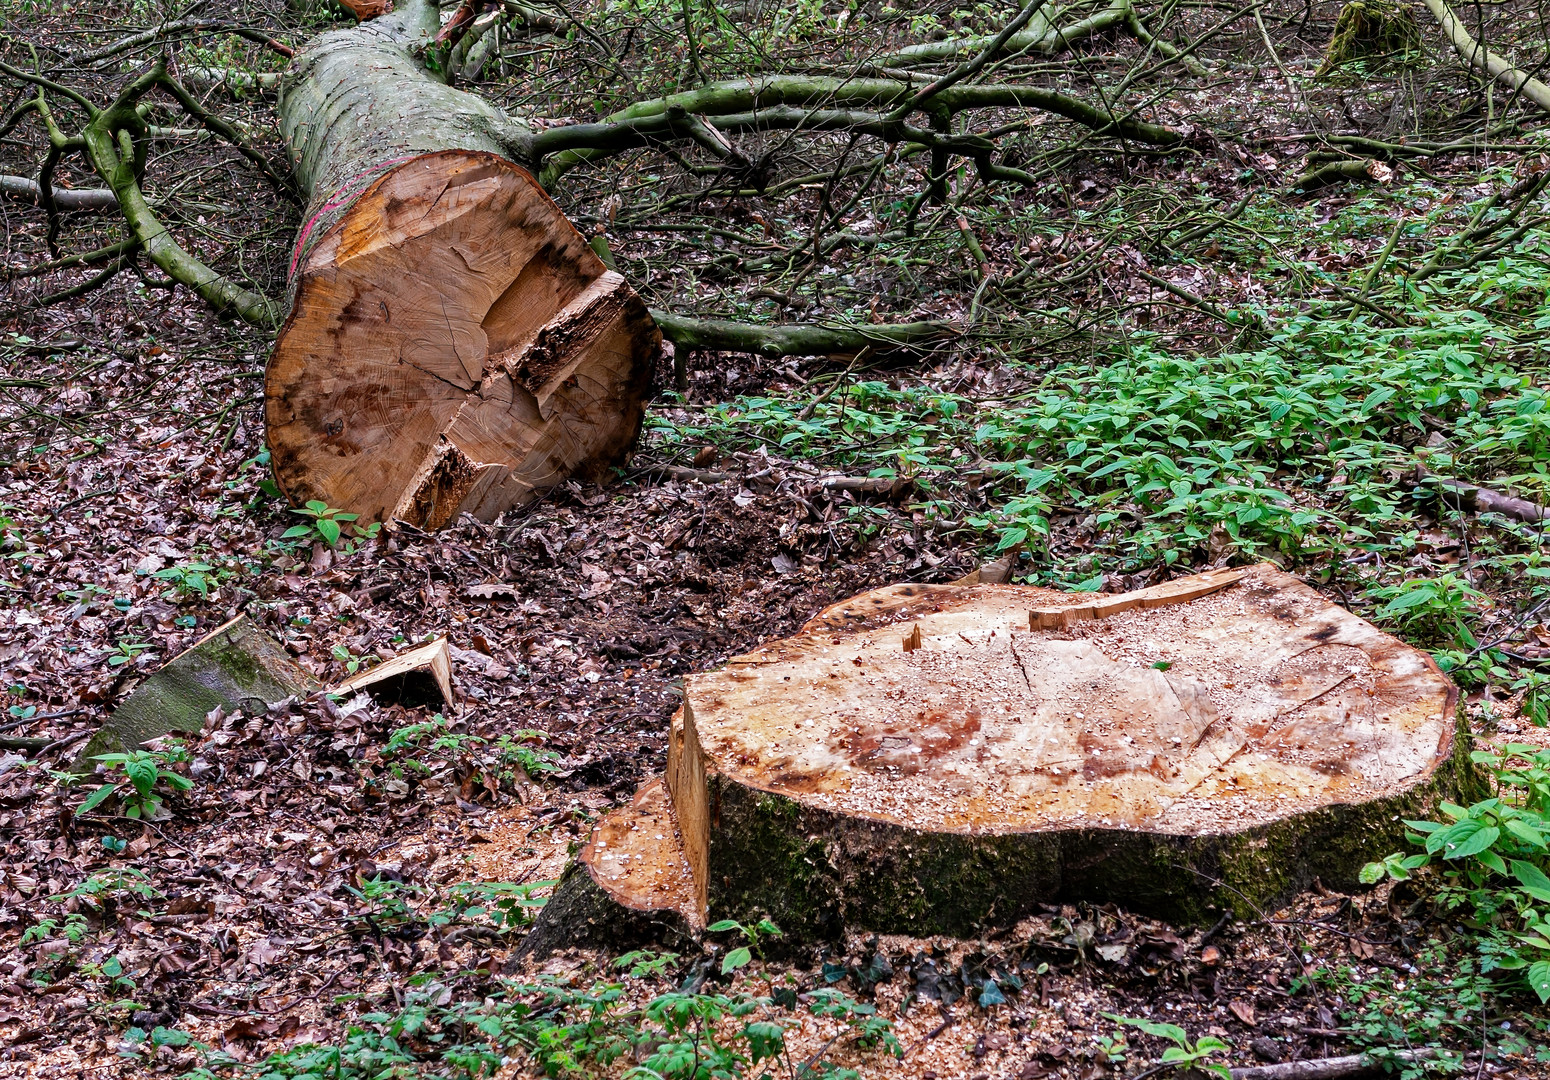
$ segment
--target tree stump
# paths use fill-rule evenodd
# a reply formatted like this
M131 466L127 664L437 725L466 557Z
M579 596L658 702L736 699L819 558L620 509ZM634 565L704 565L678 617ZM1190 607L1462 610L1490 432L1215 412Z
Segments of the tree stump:
M666 778L678 830L632 828L644 819L638 806L614 812L582 855L585 883L633 914L674 906L685 923L768 915L795 940L829 938L847 930L966 936L1013 924L1042 905L1084 898L1183 922L1266 909L1318 878L1335 887L1354 886L1360 865L1400 844L1401 819L1423 816L1466 778L1457 732L1457 690L1428 657L1321 597L1295 578L1266 566L1204 573L1123 595L1068 594L1015 585L901 585L869 592L823 611L798 633L686 680L685 705L673 722ZM693 902L663 901L633 859L605 861L618 836L656 848L639 866L676 862L693 883Z
M317 499L373 522L396 518L433 530L467 512L487 521L570 477L597 479L622 459L637 437L661 336L646 309L621 276L609 270L526 169L533 131L476 97L433 79L415 57L441 27L435 3L406 0L391 15L322 35L297 56L283 84L278 111L297 179L310 201L292 261L292 308L274 346L265 382L266 427L277 483L294 504Z

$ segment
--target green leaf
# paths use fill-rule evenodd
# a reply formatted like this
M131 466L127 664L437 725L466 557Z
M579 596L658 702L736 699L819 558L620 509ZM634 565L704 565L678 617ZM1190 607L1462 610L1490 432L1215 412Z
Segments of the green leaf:
M1535 847L1543 848L1547 846L1543 835L1539 830L1517 818L1506 820L1505 825L1506 830L1518 839Z
M755 1063L766 1058L776 1057L784 1048L784 1030L779 1024L770 1022L754 1022L747 1025L744 1030L744 1035L748 1042L751 1060Z
M1104 1017L1118 1023L1135 1027L1147 1034L1168 1039L1182 1046L1189 1044L1187 1034L1181 1027L1164 1023L1159 1023L1142 1019L1125 1017L1116 1014L1102 1013Z
M80 816L94 809L116 791L116 784L105 784L96 789L75 812L75 816Z
M1522 860L1511 860L1512 875L1517 879L1522 889L1532 897L1543 902L1550 903L1550 879L1543 871L1533 864Z
M341 534L341 526L334 520L320 518L316 521L315 526L317 530L332 547L337 544Z
M1476 856L1479 862L1493 871L1504 876L1508 874L1508 869L1506 864L1499 855L1492 851L1482 851Z
M282 539L301 537L310 535L312 531L312 526L304 525L299 525L288 528L282 535Z
M995 980L986 980L978 1000L983 1008L1006 1003L1006 999Z
M751 950L747 947L740 947L729 952L724 958L721 971L724 975L747 964L751 961Z
M1550 1003L1550 961L1541 960L1530 965L1527 974L1528 983L1538 996L1542 1004Z
M1371 862L1364 865L1359 872L1359 880L1361 884L1369 885L1376 884L1384 878L1386 871L1385 865L1380 862Z
M733 920L721 920L707 927L707 932L722 932L740 928L740 924Z
M1444 837L1443 854L1445 859L1458 859L1478 854L1490 848L1500 836L1500 829L1494 826L1482 826L1478 821L1468 820L1460 822L1442 834L1437 835Z

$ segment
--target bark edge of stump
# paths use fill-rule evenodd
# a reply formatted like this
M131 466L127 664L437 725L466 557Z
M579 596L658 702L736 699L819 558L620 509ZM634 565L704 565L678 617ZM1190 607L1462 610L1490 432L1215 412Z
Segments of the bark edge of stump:
M970 937L1012 925L1047 904L1076 901L1113 902L1138 913L1181 923L1208 923L1224 912L1257 917L1318 880L1329 887L1354 889L1361 865L1403 845L1403 818L1425 817L1444 799L1466 798L1479 788L1457 690L1426 653L1403 645L1271 565L1211 572L1122 595L1067 594L1017 585L891 586L827 607L795 634L686 681L685 704L672 721L666 773L645 783L635 803L606 815L535 928L532 956L569 944L622 948L646 940L684 942L712 919L771 917L789 945L836 939L851 931ZM721 716L728 688L747 680L749 667L808 663L815 648L838 653L837 667L855 667L841 643L888 640L900 659L943 649L930 629L976 603L1031 629L1008 635L1021 649L1036 640L1061 641L1068 652L1094 633L1119 633L1123 616L1139 627L1158 615L1185 626L1193 616L1184 608L1214 598L1220 605L1255 605L1285 615L1286 636L1308 636L1315 661L1331 653L1356 670L1364 660L1373 670L1367 689L1352 675L1285 711L1293 719L1234 750L1233 717L1210 716L1218 731L1202 733L1200 743L1227 760L1205 769L1205 783L1227 785L1225 768L1247 769L1279 732L1341 716L1362 694L1416 728L1408 736L1420 767L1365 798L1303 806L1238 827L1172 831L1135 822L1105 828L1085 819L1030 828L925 827L842 811L803 787L812 778L728 759ZM670 900L602 861L599 839L629 837L650 849L641 802L665 809L674 831L646 860L672 866L691 888ZM1291 681L1297 693L1318 691L1317 664ZM566 932L585 895L584 933ZM768 700L771 687L760 682L746 692ZM1189 702L1188 675L1171 670ZM1389 722L1387 713L1345 723ZM1353 784L1333 766L1332 785ZM1070 784L1097 789L1091 775ZM1360 766L1359 743L1348 755Z

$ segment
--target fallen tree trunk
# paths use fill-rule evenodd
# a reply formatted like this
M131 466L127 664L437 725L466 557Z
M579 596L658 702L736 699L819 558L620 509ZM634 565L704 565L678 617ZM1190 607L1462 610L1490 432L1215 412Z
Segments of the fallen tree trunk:
M1458 55L1467 66L1489 79L1500 82L1521 94L1542 110L1550 112L1550 87L1517 68L1504 58L1488 49L1473 38L1459 21L1444 0L1424 0L1425 5L1439 22Z
M531 164L532 130L482 100L433 80L413 56L440 28L435 4L410 0L388 16L319 37L299 55L282 88L278 111L297 180L310 200L292 262L292 305L268 365L265 390L268 437L278 483L294 503L318 499L373 520L401 519L424 528L438 528L466 511L487 521L569 477L599 475L623 458L638 434L660 335L641 301L618 274L610 272L523 166Z

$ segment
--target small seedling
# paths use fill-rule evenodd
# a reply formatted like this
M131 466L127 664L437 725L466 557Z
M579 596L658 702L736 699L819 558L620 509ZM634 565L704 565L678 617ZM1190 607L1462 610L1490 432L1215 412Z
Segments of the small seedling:
M530 925L549 897L533 895L551 889L557 884L557 879L517 884L506 882L463 882L453 885L450 891L450 902L431 921L451 922L466 919L486 919L500 932L522 929Z
M142 654L154 649L154 645L132 638L124 638L119 640L113 648L106 651L105 657L109 666L115 668L131 664Z
M1171 1041L1175 1045L1165 1050L1158 1065L1172 1066L1178 1074L1194 1069L1231 1080L1231 1072L1226 1065L1208 1060L1211 1056L1231 1050L1229 1044L1214 1036L1203 1036L1197 1040L1191 1040L1186 1032L1179 1026L1103 1012L1103 1017L1119 1024L1135 1027L1145 1033ZM1121 1037L1116 1033L1116 1041Z
M151 576L169 582L173 588L173 593L180 596L196 596L200 598L207 598L213 585L212 574L215 567L203 562L191 562L159 570Z
M759 952L762 939L766 937L779 937L783 934L771 920L764 918L751 927L734 920L721 920L707 927L707 932L716 933L736 930L749 944L732 949L723 959L721 973L726 974L749 963L755 954Z
M321 500L310 500L302 507L292 508L291 512L310 519L307 523L291 527L282 534L282 539L320 539L330 547L337 547L343 535L344 527L356 521L359 515L331 507ZM352 526L357 539L369 539L375 537L380 530L380 523L374 522L365 527ZM347 553L354 550L353 544L346 544Z
M163 799L156 789L161 784L175 793L193 788L193 781L167 768L175 762L188 760L187 752L175 740L169 748L156 751L134 751L101 755L97 757L109 770L122 769L125 779L104 784L93 791L74 813L78 817L94 809L116 793L122 797L126 817L152 819L162 813Z

